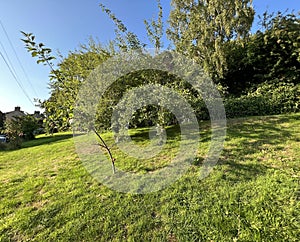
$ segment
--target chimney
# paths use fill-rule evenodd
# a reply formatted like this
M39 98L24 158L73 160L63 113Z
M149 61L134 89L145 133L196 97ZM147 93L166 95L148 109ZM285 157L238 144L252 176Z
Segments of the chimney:
M21 108L19 106L15 107L15 110L13 111L17 111L21 112Z

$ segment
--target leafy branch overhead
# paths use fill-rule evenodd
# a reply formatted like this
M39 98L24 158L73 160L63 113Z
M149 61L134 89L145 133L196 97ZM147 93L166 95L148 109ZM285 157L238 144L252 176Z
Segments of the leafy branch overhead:
M104 5L105 4L100 3L99 5L101 8L103 12L105 12L114 23L117 28L115 29L116 37L116 43L120 50L125 51L132 49L130 50L136 50L144 48L146 45L139 40L138 36L134 33L128 30L124 23L119 19L117 18L113 12Z
M25 38L21 39L25 44L25 48L26 48L28 52L30 52L32 57L37 58L37 64L42 64L46 66L49 66L51 70L50 75L51 80L57 79L55 80L59 81L54 83L56 84L50 84L51 87L55 89L55 85L59 83L62 85L65 85L63 79L64 79L62 74L59 70L54 68L54 64L52 61L57 59L52 55L52 51L51 49L46 47L43 43L36 43L35 40L35 36L31 33L26 33L22 31L21 32Z
M146 20L144 20L144 22L147 32L149 38L152 43L157 51L158 51L163 47L162 38L164 34L163 14L163 10L160 0L157 0L158 14L158 18L156 22L153 18L150 23Z
M51 61L57 58L51 55L52 51L50 48L46 48L44 44L42 43L37 44L35 41L35 35L34 37L33 33L26 33L22 31L20 32L26 37L25 39L21 39L25 44L26 49L31 53L32 57L38 57L37 63L39 64L42 63L45 65L49 65L52 69L54 65Z

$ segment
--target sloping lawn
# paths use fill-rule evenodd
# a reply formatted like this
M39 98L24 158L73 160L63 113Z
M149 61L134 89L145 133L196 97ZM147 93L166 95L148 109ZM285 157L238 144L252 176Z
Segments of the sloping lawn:
M201 145L198 158L182 178L164 190L155 193L135 195L116 192L100 184L88 174L75 152L71 133L63 133L52 136L40 136L35 140L24 144L22 149L14 151L0 151L0 176L1 180L0 195L0 241L227 241L299 241L300 235L300 114L248 118L229 120L225 147L218 164L214 167L214 171L204 180L199 180L199 171L210 142L210 134L209 123L201 123ZM137 172L145 172L162 167L169 162L173 147L176 152L178 129L172 126L168 131L168 152L162 154L160 158L141 165L122 154L113 146L113 150L117 158L116 167ZM133 139L142 145L147 143L144 129L132 131ZM111 143L111 134L105 134L105 138Z

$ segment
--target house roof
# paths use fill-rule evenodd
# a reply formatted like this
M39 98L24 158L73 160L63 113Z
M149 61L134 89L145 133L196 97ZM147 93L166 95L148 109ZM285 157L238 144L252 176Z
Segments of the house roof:
M20 107L15 107L15 110L14 111L6 112L5 114L5 118L7 119L11 119L15 117L25 116L25 113L22 111L21 111Z

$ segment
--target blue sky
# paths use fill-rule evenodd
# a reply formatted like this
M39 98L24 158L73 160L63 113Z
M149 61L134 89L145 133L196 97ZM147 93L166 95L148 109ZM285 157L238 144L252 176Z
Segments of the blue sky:
M68 51L73 50L81 43L86 43L90 36L98 38L100 42L105 43L114 38L114 26L110 19L102 12L99 6L100 2L104 4L114 12L118 18L122 19L128 28L139 36L142 41L147 42L146 33L143 22L144 19L150 19L156 15L156 0L90 0L86 1L72 0L30 0L26 1L18 0L2 0L0 4L0 20L5 29L5 32L0 24L0 50L3 55L7 54L11 63L18 77L18 80L25 91L28 97L24 93L17 83L0 55L0 111L5 112L13 110L15 106L21 106L22 110L29 113L39 109L29 101L35 98L45 99L49 97L48 82L49 69L45 66L36 64L36 60L31 57L20 40L22 36L19 31L32 32L36 36L38 42L42 42L55 51L59 50L63 55L67 55ZM266 9L270 12L277 11L283 11L287 9L298 11L300 10L300 1L292 0L254 0L253 4L257 14L262 14ZM170 8L170 1L162 0L166 18ZM6 32L10 39L6 38ZM12 43L14 49L10 48Z

